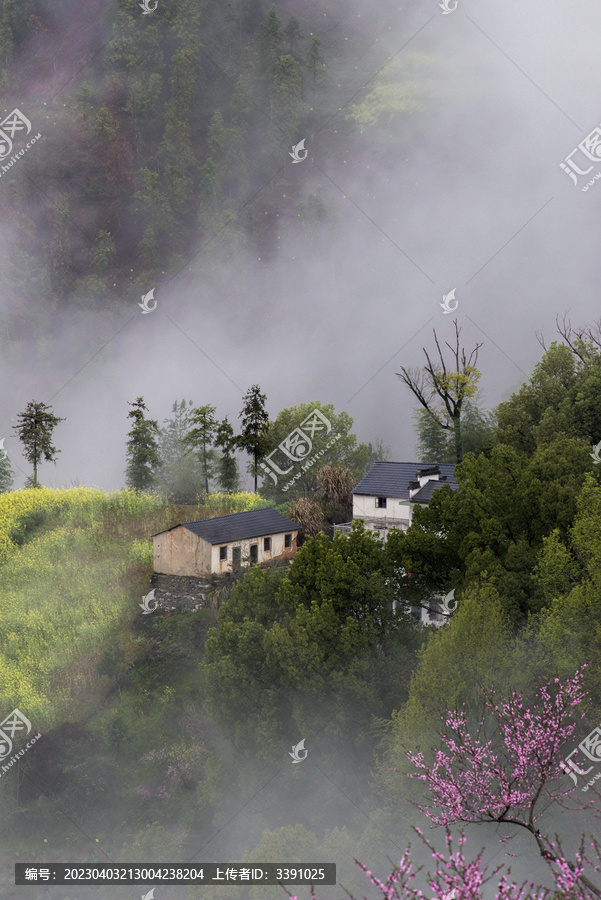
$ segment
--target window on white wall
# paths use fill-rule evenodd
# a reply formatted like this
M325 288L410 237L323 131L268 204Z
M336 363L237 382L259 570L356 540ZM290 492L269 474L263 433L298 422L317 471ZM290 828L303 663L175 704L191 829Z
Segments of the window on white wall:
M387 498L385 497L380 497L376 498L376 508L386 509L387 505Z

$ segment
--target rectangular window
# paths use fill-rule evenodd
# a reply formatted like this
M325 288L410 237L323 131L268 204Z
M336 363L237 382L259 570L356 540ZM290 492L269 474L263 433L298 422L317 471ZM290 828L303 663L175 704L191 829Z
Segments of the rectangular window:
M284 543L285 548L291 548L292 544L292 535L290 534L286 534L285 537L285 545Z
M386 509L387 505L387 498L385 497L380 497L376 498L376 508Z
M251 565L257 564L258 560L258 544L252 544L250 547L250 561Z
M264 552L269 552L271 549L271 538L269 537L265 537L264 540Z
M227 559L227 546L224 546L220 547L220 561L228 560Z

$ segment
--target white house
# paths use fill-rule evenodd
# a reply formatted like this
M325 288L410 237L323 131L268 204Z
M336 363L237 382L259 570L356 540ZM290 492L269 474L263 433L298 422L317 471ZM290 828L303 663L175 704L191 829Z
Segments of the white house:
M234 571L245 565L292 558L297 552L298 525L275 510L268 508L221 516L199 521L182 523L152 536L153 542L154 570L158 574L189 576L223 574Z
M367 529L379 532L385 540L390 530L394 528L406 531L411 523L415 506L424 506L428 504L435 490L446 484L453 490L459 489L454 474L455 465L449 464L434 464L379 461L375 463L353 490L353 520L362 519ZM427 624L443 624L447 618L436 611L438 607L438 598L432 598L431 611L417 608L413 614ZM352 522L334 526L334 533L350 533Z

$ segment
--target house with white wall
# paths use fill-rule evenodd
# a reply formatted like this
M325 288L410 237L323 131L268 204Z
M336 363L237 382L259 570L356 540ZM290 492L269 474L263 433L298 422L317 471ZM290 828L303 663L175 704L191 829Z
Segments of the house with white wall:
M447 484L453 491L459 488L454 476L455 465L449 464L413 463L380 461L374 464L352 492L353 504L353 521L361 519L367 529L378 532L385 539L392 528L406 531L411 523L415 506L427 506L435 490ZM430 610L421 609L421 621L427 624L443 625L447 618L437 611L439 607L437 598L433 598ZM352 522L334 526L334 533L350 533ZM419 616L420 610L416 608L415 614Z

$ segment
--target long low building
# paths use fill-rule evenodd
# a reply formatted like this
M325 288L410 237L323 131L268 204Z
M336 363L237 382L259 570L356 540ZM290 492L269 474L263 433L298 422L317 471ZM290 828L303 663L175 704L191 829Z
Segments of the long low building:
M154 570L158 574L188 576L224 574L236 571L243 566L291 558L297 553L298 525L272 508L267 508L238 513L192 522L181 523L152 536L153 544Z

